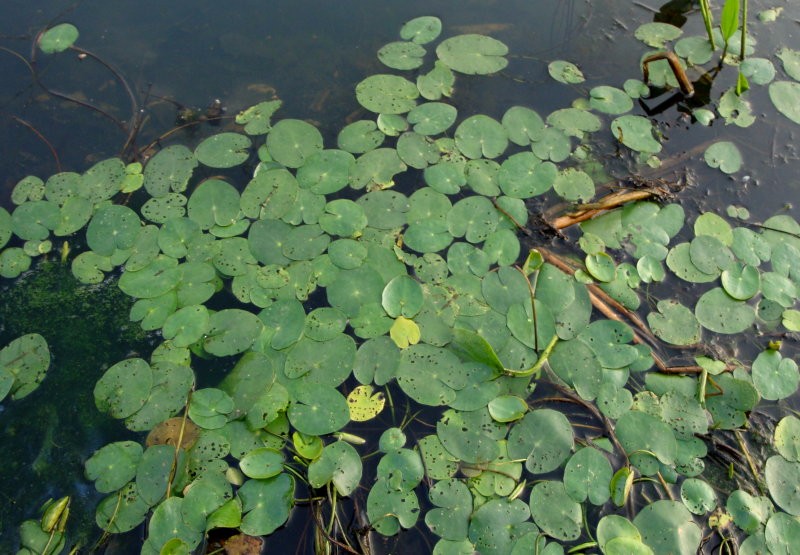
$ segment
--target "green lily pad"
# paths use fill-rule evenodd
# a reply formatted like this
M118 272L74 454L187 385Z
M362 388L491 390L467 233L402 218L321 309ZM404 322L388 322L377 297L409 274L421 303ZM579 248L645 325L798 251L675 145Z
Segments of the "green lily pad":
M603 505L610 497L610 486L613 470L606 456L596 449L590 447L586 447L577 451L567 462L564 472L564 484L566 492L572 500L581 503L588 498L591 503L598 506Z
M194 155L199 162L209 167L222 169L238 166L247 160L250 156L251 139L245 135L229 132L208 137L195 148Z
M23 249L16 247L11 247L3 250L0 254L0 276L11 279L17 277L30 268L32 260L30 256L25 253Z
M526 199L543 194L551 188L558 178L558 170L552 162L543 162L532 152L521 152L509 156L502 164L496 176L497 183L504 194L514 198Z
M287 167L298 168L303 165L309 157L323 149L323 141L321 133L312 125L304 121L295 119L284 119L275 124L267 136L266 145L268 151L275 161Z
M701 335L700 325L691 310L684 306L680 302L672 300L663 300L658 302L657 307L658 313L654 312L650 313L647 318L648 324L654 333L664 341L677 345L689 345L699 342Z
M714 509L717 505L717 499L713 489L706 481L694 478L690 478L681 483L681 499L686 507L694 514L702 516Z
M681 36L683 30L668 23L650 22L639 26L634 33L634 36L649 46L656 48L664 48L665 42L674 40Z
M340 495L347 496L353 493L359 484L362 476L362 461L357 451L348 442L338 441L326 446L319 457L310 463L308 470L308 479L312 487L320 488L329 483L333 483Z
M448 409L437 423L437 435L447 452L464 462L480 464L487 463L496 459L500 452L498 441L505 435L505 426L493 421L487 409L465 412Z
M471 516L468 537L472 543L466 548L475 550L488 555L501 555L509 553L516 543L528 533L538 531L534 525L528 521L530 514L529 507L519 499L510 500L505 498L491 500L480 506ZM456 553L464 553L463 550Z
M96 523L102 529L114 533L124 533L134 529L143 521L150 510L149 504L144 501L137 488L135 483L130 483L121 490L106 497L99 503L96 513Z
M139 358L132 358L120 362L110 367L98 381L94 389L95 402L100 412L106 412L115 418L126 418L132 415L144 406L149 396L154 383L153 371L147 362Z
M502 70L507 66L508 62L504 56L509 52L507 46L501 42L488 36L473 34L465 34L448 38L440 43L437 47L436 52L439 59L454 71L471 75L487 75Z
M36 389L43 380L50 365L50 353L46 340L39 334L33 333L21 336L13 340L0 351L0 372L5 378L5 386L0 401L10 392L14 400L23 398Z
M247 477L260 480L274 477L281 473L283 469L284 459L283 453L267 447L261 447L248 452L238 463L242 471Z
M198 163L193 152L182 145L172 145L160 151L148 162L144 169L144 186L148 193L154 198L162 197L171 191L178 192L183 192Z
M348 151L331 149L318 151L307 157L302 165L297 171L297 181L301 187L308 189L317 194L329 194L340 190L348 184L351 170L355 163L355 158Z
M245 216L254 219L276 219L283 218L297 202L299 194L298 187L298 182L294 175L285 169L280 168L256 172L253 178L247 185L241 196L241 209Z
M346 399L335 388L312 382L305 385L295 391L295 396L289 406L287 413L290 423L299 431L308 435L321 435L335 432L342 428L349 420L349 410Z
M407 169L406 165L401 159L395 149L385 148L379 148L365 153L356 160L356 165L350 176L350 185L356 189L362 189L366 187L370 189L390 187L394 185L394 177Z
M369 77L360 82L356 87L356 96L359 103L366 109L379 114L402 114L408 112L415 107L419 92L415 85L402 77L386 74L377 74Z
M535 474L546 473L556 469L567 460L574 444L573 430L568 420L563 414L551 409L540 409L529 412L523 419L516 423L509 433L508 440L508 454L511 459L526 459L525 465L528 470Z
M760 274L755 267L747 265L741 266L736 265L723 271L721 277L721 283L726 293L735 299L744 301L749 299L756 295L760 289L761 283Z
M647 452L652 454L661 462L668 465L673 463L677 454L677 445L673 431L661 420L649 414L636 410L631 410L618 419L616 427L618 439L628 454Z
M434 64L434 68L426 74L418 76L417 81L417 87L422 97L428 100L440 100L442 96L449 97L453 94L455 77L451 69L442 62L437 60Z
M784 70L789 76L797 81L800 81L800 51L799 51L784 47L779 50L776 55L782 62Z
M229 356L243 352L250 348L263 329L263 325L256 315L240 309L224 309L211 315L208 331L203 341L203 346L206 351L217 356Z
M265 480L250 479L240 487L236 495L241 499L243 516L240 528L244 533L253 536L269 535L285 523L289 516L294 503L294 479L286 473L281 474Z
M422 65L426 50L416 42L399 41L387 44L380 48L378 52L378 57L383 64L393 69L402 70L409 70L418 68Z
M279 109L282 104L281 100L269 100L250 107L236 115L235 122L240 125L244 125L244 131L249 135L259 135L268 133L272 129L271 120L271 116Z
M57 229L61 222L61 213L57 204L48 200L26 202L15 209L11 216L11 228L14 234L24 240L44 240L48 238L51 230Z
M760 353L752 364L752 372L753 384L764 399L773 400L783 399L795 393L800 382L800 373L794 360L783 357L778 351L768 350Z
M181 364L165 363L159 363L153 366L153 385L145 403L140 409L125 420L125 424L128 429L134 431L144 431L152 429L155 425L173 416L185 407L189 391L194 387L194 374L190 367ZM175 451L173 447L169 447L172 454L169 465L171 466Z
M601 121L596 115L588 111L575 108L566 108L557 110L548 115L546 120L547 124L556 129L563 131L565 135L579 138L583 137L585 133L591 133L597 131L601 128Z
M613 134L621 143L635 151L648 154L652 154L660 152L662 147L660 143L654 136L655 130L651 122L647 119L641 116L633 115L625 115L617 118L612 121L610 127Z
M704 156L706 163L713 168L718 168L723 172L727 174L738 172L742 165L742 159L741 154L735 144L729 141L720 141L713 144L706 149Z
M204 388L194 392L190 401L188 409L188 415L197 425L204 429L215 429L223 427L228 421L228 416L234 409L234 401L227 393L219 389L213 388Z
M634 518L633 523L641 533L643 541L656 553L696 553L700 545L702 534L701 530L695 523L691 514L682 503L676 501L658 500L643 508Z
M736 300L727 295L722 288L716 287L703 294L698 301L695 307L695 315L702 326L714 332L729 334L739 333L749 328L755 320L755 312L751 306L741 301Z
M570 62L561 60L556 60L548 64L548 72L553 79L564 84L578 84L584 82L585 78L582 72L576 65Z
M764 533L766 546L770 553L790 555L800 540L800 524L797 519L784 513L776 513L768 520Z
M415 132L424 135L436 135L444 132L455 122L457 114L456 108L448 104L437 102L429 102L417 106L407 114L408 123L412 124Z
M394 535L402 528L412 528L417 520L419 512L418 500L413 490L395 489L388 478L380 478L375 482L370 490L367 501L367 515L372 525L377 531L386 536Z
M577 539L581 532L582 518L580 505L569 497L562 482L554 481L543 481L538 483L532 488L530 496L530 506L532 519L546 534L562 541L571 541Z
M201 339L210 328L210 316L205 306L201 305L192 305L183 307L168 317L163 326L162 332L164 339L171 339L173 343L176 347L187 347Z
M479 114L466 118L457 128L455 133L456 147L469 159L487 158L496 158L504 152L508 144L508 134L500 123L488 116Z
M377 129L376 122L369 120L360 120L347 125L340 132L337 138L337 144L340 149L355 154L367 152L376 148L385 140L385 135Z
M43 33L38 38L38 45L42 52L49 54L52 53L61 52L70 48L79 37L79 31L75 26L69 23L61 23L50 28Z
M433 16L421 16L408 21L401 27L400 34L402 39L411 41L418 44L425 44L434 40L438 37L441 32L442 26L441 20L437 17Z
M633 102L630 97L625 91L609 86L598 86L589 91L591 108L600 112L613 115L617 115L625 113L629 111L633 108Z
M774 432L774 445L778 452L786 459L793 462L800 462L800 419L792 415L783 418L777 425Z
M594 183L591 176L580 170L573 168L568 168L559 172L553 183L553 188L564 200L588 202L594 195L595 191Z
M201 230L208 230L215 226L229 226L236 222L240 214L240 200L238 191L231 185L219 179L209 179L198 186L188 201L188 217L199 225Z
M131 441L120 441L108 444L95 452L85 463L86 478L95 482L95 487L99 493L109 493L121 489L136 476L136 470L142 457L143 451L141 444Z
M502 124L508 133L509 140L515 144L522 146L527 146L533 140L538 140L544 128L544 122L537 112L529 108L521 106L513 106L506 111L502 119Z

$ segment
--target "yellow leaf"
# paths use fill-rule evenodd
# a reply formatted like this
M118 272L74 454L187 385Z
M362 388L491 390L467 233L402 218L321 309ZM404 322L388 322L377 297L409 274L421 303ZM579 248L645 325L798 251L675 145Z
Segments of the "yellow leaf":
M350 417L352 421L362 422L370 420L379 414L385 406L385 398L382 392L373 393L374 389L371 385L362 385L355 388L347 397L348 406L350 411Z
M406 348L419 342L421 336L419 326L412 320L402 316L398 316L395 321L390 330L390 336L397 346L402 349Z

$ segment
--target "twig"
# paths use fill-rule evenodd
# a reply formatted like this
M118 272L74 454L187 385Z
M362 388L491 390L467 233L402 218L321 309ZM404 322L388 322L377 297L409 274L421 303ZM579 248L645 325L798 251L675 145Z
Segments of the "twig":
M61 173L62 168L58 154L53 146L42 133L37 130L32 124L23 119L13 115L8 115L9 118L24 126L34 133L49 149L56 165L57 171Z

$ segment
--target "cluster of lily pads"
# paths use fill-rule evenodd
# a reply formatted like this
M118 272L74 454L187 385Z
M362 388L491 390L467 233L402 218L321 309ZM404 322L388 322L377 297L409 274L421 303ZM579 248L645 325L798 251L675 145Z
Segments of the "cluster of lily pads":
M316 127L298 119L271 120L281 101L261 102L236 116L242 131L227 131L204 140L193 150L179 144L164 148L144 165L110 158L84 172L25 178L13 189L14 212L0 211L0 276L14 279L41 256L62 256L82 283L93 284L118 276L118 288L136 300L129 317L163 339L147 358L129 358L110 367L94 387L96 406L134 432L148 432L146 442L118 441L100 448L86 462L86 475L106 497L97 508L96 523L107 533L126 533L147 522L143 554L190 553L212 529L231 528L252 536L268 536L284 525L303 489L331 500L367 489L366 514L372 529L386 536L423 524L438 538L434 554L557 554L574 547L608 554L695 553L710 530L724 543L740 542L739 553L788 553L800 540L800 420L784 417L774 431L775 452L762 468L737 467L736 472L761 472L724 498L703 476L711 437L720 430L741 430L761 401L793 396L800 380L797 365L773 344L750 363L718 359L698 345L712 334L800 330L800 224L784 214L753 226L742 208L690 218L678 204L633 203L581 224L581 261L563 259L519 240L529 218L528 201L551 192L572 203L594 199L597 177L589 135L606 132L653 165L662 147L651 119L628 113L649 87L639 80L591 89L586 97L543 118L531 107L512 106L498 119L482 114L462 118L452 101L456 73L487 76L508 64L506 45L485 35L457 35L437 43L433 65L427 46L440 37L441 21L423 16L403 25L400 40L384 46L377 55L386 66L404 73L371 75L356 86L356 98L373 115L345 126L328 149ZM438 408L436 424L411 443L399 422L372 445L352 433L352 425L380 415L393 382L416 405ZM44 378L46 346L33 334L0 351L0 385L19 398ZM661 299L653 310L641 306L641 287L669 277L710 286L690 308L687 299ZM31 519L22 525L23 553L56 553L66 544L62 532ZM647 343L645 328L596 312L598 290L629 312L646 311L654 343ZM798 83L786 80L769 85L779 111L798 123ZM197 388L193 363L213 359L232 368L216 387ZM674 371L657 363L669 345L697 348L694 367ZM746 99L733 93L719 100L718 115L740 126L750 112ZM692 36L675 43L675 51L692 65L706 63L714 53ZM653 47L678 38L679 28L647 23L636 35ZM721 142L705 151L708 163L733 174L737 150ZM576 65L558 60L549 66L552 77L574 85L584 79ZM750 58L751 81L768 83L776 73L771 61ZM568 402L582 407L592 424L579 427L556 408ZM362 480L363 456L379 451L374 483ZM668 87L674 77L658 61L650 72L651 84ZM781 51L785 73L796 79L800 53ZM654 479L664 486L653 502L640 493ZM254 165L247 183L236 182L246 164ZM536 396L540 385L558 393L553 397ZM698 109L696 119L709 121L716 114ZM407 175L415 185L395 187Z

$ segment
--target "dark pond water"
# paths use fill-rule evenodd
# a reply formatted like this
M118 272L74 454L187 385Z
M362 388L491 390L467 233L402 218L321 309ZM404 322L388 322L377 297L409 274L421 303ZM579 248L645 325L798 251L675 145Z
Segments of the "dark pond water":
M95 162L121 153L129 135L115 124L142 118L135 144L141 154L161 136L174 129L180 108L203 110L218 98L230 116L266 98L278 97L284 101L278 116L311 120L331 145L339 129L360 109L352 90L367 75L384 71L374 55L378 48L396 38L402 23L419 15L437 15L444 21L444 35L472 32L489 34L510 46L510 65L501 74L488 78L460 78L453 101L462 117L482 112L498 119L507 107L517 104L533 107L542 114L567 106L597 84L621 85L628 78L637 77L641 48L631 35L645 21L671 21L690 35L702 32L702 19L678 0L663 6L656 0L411 0L397 1L339 0L237 0L227 3L209 0L36 1L4 0L0 33L0 155L0 205L10 207L10 191L21 178L32 173L44 178L57 171L83 171ZM82 477L83 462L99 445L132 435L94 410L91 391L103 369L129 354L148 349L148 339L126 323L127 308L98 321L102 306L122 306L114 285L77 292L69 277L54 271L15 287L13 295L5 284L0 302L0 346L21 333L37 331L46 335L55 357L49 376L39 391L20 402L0 404L0 451L4 454L0 483L0 553L12 552L17 544L16 529L21 521L34 516L46 498L69 494L78 499L74 510L88 544L97 537L88 527L98 495ZM710 128L694 125L680 106L669 106L656 116L666 137L665 151L676 156L689 152L665 178L689 184L679 197L690 217L701 210L722 209L730 204L747 205L756 221L782 211L797 217L800 186L796 125L775 114L763 88L752 92L759 122L745 130L715 122ZM38 70L45 85L99 107L106 115L48 95L32 81L28 68L12 51L29 58L33 36L48 23L70 21L80 29L79 45L103 59L130 84L134 105L111 71L96 62L67 54L50 57L38 56ZM695 147L722 136L738 142L747 168L731 179L707 168ZM799 47L800 6L788 0L778 1L785 11L770 31L758 35L758 51L771 53L784 45ZM560 58L578 63L588 80L574 89L555 82L547 75L547 62ZM224 119L217 128L205 122L174 133L167 140L191 145L233 123ZM423 535L409 532L403 550L429 551ZM606 162L625 178L625 165L609 147ZM294 523L286 534L290 542L305 530L303 523ZM714 82L712 99L732 83ZM79 315L71 321L61 320L61 314ZM654 109L665 97L646 102ZM752 12L766 7L755 3Z

